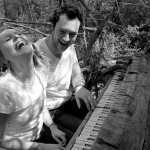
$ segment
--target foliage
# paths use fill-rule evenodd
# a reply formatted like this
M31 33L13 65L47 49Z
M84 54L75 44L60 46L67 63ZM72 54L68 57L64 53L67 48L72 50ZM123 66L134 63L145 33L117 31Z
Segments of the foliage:
M108 77L103 75L103 72L116 64L118 58L131 56L138 52L150 52L150 46L149 42L150 38L149 32L150 26L149 27L150 13L150 4L149 0L86 0L84 1L87 7L87 9L77 0L62 0L64 1L58 0L16 0L12 1L8 0L4 0L4 8L5 12L4 16L9 19L11 19L19 22L38 23L40 24L28 24L27 26L36 30L38 30L48 34L51 32L52 27L48 23L47 25L41 24L48 22L55 8L66 2L75 4L83 10L85 22L85 26L91 29L87 29L81 30L78 36L76 43L76 48L79 61L81 67L86 81L86 87L92 91L96 91L96 96L99 89L101 89L106 82ZM93 32L98 28L105 17L113 11L111 16L100 34L97 39L90 52L87 51L86 45L90 39ZM34 42L43 37L44 36L32 30L26 29L26 32ZM87 53L91 54L89 58L86 57ZM6 25L13 25L7 22Z
M150 31L149 33L150 29L150 25L148 24L143 24L139 27L135 26L136 27L132 27L132 34L131 38L130 47L133 47L140 51L144 51L149 52L150 48Z

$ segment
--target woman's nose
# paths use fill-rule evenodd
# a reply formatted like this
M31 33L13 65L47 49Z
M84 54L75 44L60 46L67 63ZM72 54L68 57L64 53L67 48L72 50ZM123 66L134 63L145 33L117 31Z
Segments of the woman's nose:
M20 35L16 34L14 35L13 36L13 41L15 41L20 37L18 36Z

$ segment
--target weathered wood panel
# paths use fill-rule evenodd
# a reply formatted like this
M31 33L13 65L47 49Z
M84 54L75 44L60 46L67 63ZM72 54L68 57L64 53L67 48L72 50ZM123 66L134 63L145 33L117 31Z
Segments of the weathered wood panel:
M150 138L149 136L150 134L148 125L150 125L149 109L150 91L150 57L146 56L135 56L137 57L133 57L133 61L132 62L128 68L127 72L120 88L120 92L116 99L114 104L109 114L98 135L96 140L91 149L94 150L113 150L117 149L122 150L144 150L149 149L150 144Z

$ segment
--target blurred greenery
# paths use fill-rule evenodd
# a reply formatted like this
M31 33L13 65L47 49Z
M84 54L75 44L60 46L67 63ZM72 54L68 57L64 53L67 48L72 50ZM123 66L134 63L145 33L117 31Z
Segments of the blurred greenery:
M93 90L97 91L105 85L108 77L104 72L111 67L114 66L119 58L126 58L130 57L136 53L149 53L150 49L150 33L149 35L150 27L149 23L150 21L150 0L68 0L70 1L64 0L15 0L11 1L9 0L0 1L0 12L1 18L5 18L10 19L9 21L5 19L1 19L1 26L10 26L17 27L22 24L23 26L19 27L26 32L26 33L34 42L41 38L45 36L37 31L40 31L46 34L50 33L52 29L50 22L50 18L55 8L59 7L64 3L73 3L83 10L85 23L84 28L80 31L77 39L75 45L80 65L82 69L84 76L86 80L86 86L89 90ZM112 13L103 28L102 32L97 36L96 41L92 46L92 50L88 51L87 43L88 43L90 39L92 34L100 27L102 22L106 17L109 13ZM90 57L87 57L87 53L88 53ZM83 2L85 5L84 7Z

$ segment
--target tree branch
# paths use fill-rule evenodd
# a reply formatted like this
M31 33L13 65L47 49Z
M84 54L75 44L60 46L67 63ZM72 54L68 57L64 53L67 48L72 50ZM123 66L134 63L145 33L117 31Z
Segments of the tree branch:
M96 26L98 25L97 21L94 19L91 13L91 10L88 8L83 0L78 0L86 10L88 12L88 16L92 19Z
M120 5L122 2L122 0L116 0L116 5L118 12L119 17L123 25L126 26L126 22L124 21L120 11Z
M14 23L10 23L9 21L9 25L10 24L21 27L29 29L40 34L44 36L48 36L48 35L36 29L31 28L26 26Z
M114 11L114 8L110 13L110 14L106 16L106 18L102 21L100 25L95 32L92 33L89 40L87 47L88 47L87 52L87 59L89 57L91 50L92 52L93 44L94 44L96 40L99 36L103 29L103 28L110 17Z
M37 22L39 23L33 22L23 22L7 19L9 18L0 18L0 20L5 20L7 22L22 23L25 24L33 24L46 25L51 25L51 23L49 22L44 22L46 23L42 22Z
M27 24L31 24L44 25L51 25L51 23L49 22L42 22L44 23L40 22L36 23L37 22L24 22L16 21L5 18L0 18L0 20L5 20L5 22L12 22L18 24L16 23ZM96 28L87 27L83 27L83 29L91 31L96 31Z
M34 19L32 14L32 10L31 9L29 0L26 0L29 11L29 14L32 21L33 23Z

